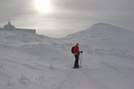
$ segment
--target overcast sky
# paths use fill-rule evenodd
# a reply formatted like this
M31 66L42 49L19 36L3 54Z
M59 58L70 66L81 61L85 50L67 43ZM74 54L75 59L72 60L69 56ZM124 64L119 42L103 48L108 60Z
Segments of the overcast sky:
M0 0L0 27L3 27L3 25L7 24L7 20L10 19L11 24L15 26L17 28L27 28L36 29L38 34L45 35L45 36L54 37L58 38L63 37L71 33L74 33L79 31L84 30L94 24L102 22L103 23L108 23L112 25L118 26L129 30L134 31L134 0L38 0L38 1L42 2L38 5L39 2L35 0ZM41 10L43 8L45 9L48 8L45 12ZM47 6L47 7L41 7L42 5Z

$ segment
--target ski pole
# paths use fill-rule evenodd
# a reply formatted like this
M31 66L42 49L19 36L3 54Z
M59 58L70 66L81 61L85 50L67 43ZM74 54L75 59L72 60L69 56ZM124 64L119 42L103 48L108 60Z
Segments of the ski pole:
M83 54L81 52L80 64L81 68L82 66L82 56Z

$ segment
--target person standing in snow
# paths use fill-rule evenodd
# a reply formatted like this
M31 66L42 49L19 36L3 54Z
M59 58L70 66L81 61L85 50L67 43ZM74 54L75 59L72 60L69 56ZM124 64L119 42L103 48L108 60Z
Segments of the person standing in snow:
M83 52L84 51L79 51L79 43L77 43L74 47L74 53L75 59L74 68L79 68L79 63L78 65L79 61L79 54Z

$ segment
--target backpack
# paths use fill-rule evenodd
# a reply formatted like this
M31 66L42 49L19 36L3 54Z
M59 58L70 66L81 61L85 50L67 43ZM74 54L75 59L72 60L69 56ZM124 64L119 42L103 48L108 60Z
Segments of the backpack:
M74 45L71 49L72 54L74 54Z

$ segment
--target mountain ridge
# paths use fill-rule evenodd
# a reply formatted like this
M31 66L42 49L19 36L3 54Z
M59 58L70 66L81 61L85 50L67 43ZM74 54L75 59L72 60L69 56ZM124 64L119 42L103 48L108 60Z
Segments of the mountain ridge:
M95 50L99 50L100 54L101 53L105 52L105 54L111 54L109 55L119 54L123 57L125 56L129 57L134 55L134 32L132 32L128 30L112 25L103 23L97 23L99 24L94 24L94 25L90 27L85 30L77 32L78 33L71 34L64 38L62 39L74 44L75 43L81 43L79 44L83 46L83 49L87 50L87 44L89 48L90 46L90 49L88 49L89 53L93 52Z
M71 34L70 34L64 38L80 38L78 37L83 38L88 38L86 37L91 38L99 38L100 36L102 37L106 36L105 37L110 35L110 34L116 34L116 36L119 35L121 36L121 34L125 36L125 35L129 35L130 36L134 35L134 32L128 30L123 28L112 25L105 23L99 23L95 24L88 28L84 30ZM112 36L114 35L111 35Z

